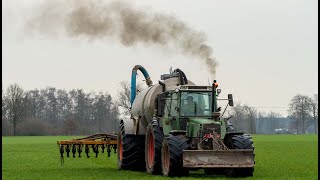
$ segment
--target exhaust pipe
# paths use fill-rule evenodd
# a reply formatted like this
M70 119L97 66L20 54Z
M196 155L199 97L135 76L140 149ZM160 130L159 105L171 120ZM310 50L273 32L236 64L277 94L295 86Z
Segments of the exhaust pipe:
M217 110L217 100L216 93L217 95L216 89L218 86L217 82L218 81L214 80L212 86L212 119L217 120L218 117L219 119L220 114Z

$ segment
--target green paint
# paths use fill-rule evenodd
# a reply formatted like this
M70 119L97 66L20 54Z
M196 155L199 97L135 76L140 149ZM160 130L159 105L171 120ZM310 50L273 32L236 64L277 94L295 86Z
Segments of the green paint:
M202 125L207 124L213 124L211 123L222 125L223 130L220 132L216 132L223 135L221 136L224 137L225 131L225 125L220 121L215 121L211 119L211 111L212 99L211 95L212 91L205 90L203 91L194 91L180 90L179 92L171 91L167 91L167 94L165 102L164 116L160 118L160 124L163 129L164 135L168 135L172 130L186 130L189 137L198 137L198 133ZM189 114L185 112L191 109L186 107L188 104L188 97L192 96L192 101L195 111ZM217 101L217 98L213 98L214 101ZM214 103L217 104L217 102Z

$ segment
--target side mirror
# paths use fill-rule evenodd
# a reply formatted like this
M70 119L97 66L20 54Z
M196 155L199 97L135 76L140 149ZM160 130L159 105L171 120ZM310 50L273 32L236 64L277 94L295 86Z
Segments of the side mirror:
M221 89L218 89L216 90L218 95L221 93Z
M229 106L233 106L234 105L233 102L233 98L232 94L228 94L228 102Z

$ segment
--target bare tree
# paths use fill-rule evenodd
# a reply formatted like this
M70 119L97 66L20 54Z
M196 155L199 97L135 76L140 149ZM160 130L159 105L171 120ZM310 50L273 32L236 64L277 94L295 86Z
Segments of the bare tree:
M318 94L314 94L312 101L312 109L313 113L314 125L314 131L316 135L318 132L318 128L317 130L318 124L317 122L318 118Z
M289 111L289 115L293 118L298 121L297 130L297 132L305 133L306 128L306 122L309 117L311 117L312 107L312 100L310 97L298 94L292 98L291 103L288 105L290 106Z
M243 125L245 117L245 115L243 107L241 104L237 103L236 105L231 108L231 111L229 111L231 116L233 117L230 121L233 125L235 130L238 131L244 130L243 129Z
M23 105L24 96L23 98L24 92L23 90L19 85L15 84L14 84L9 86L6 92L5 99L6 106L7 108L8 120L12 123L13 127L13 133L14 137L16 135L16 131L17 123L21 120L23 113L24 103Z
M118 100L116 102L117 105L123 109L123 114L127 116L130 115L131 109L131 105L130 101L131 95L131 87L129 83L130 82L124 81L123 80L120 84L120 89L118 93ZM143 90L143 85L140 83L138 83L137 86L137 94Z
M255 121L256 121L258 113L256 108L250 107L246 105L244 105L243 108L244 109L248 119L249 119L250 125L250 132L251 134L255 134L256 132L256 125Z

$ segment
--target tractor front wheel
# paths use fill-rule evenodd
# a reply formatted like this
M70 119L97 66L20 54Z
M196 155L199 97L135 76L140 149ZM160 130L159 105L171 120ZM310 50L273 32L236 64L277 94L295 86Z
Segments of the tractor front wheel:
M170 135L170 136L164 139L162 145L162 151L161 155L162 163L162 172L164 176L181 176L188 175L189 171L187 168L183 168L183 150L189 149L189 145L185 136L180 135L176 136Z
M232 135L234 136L229 136L228 139L225 140L225 145L230 149L250 149L254 150L254 147L253 142L251 136L247 135ZM253 176L254 168L230 168L225 170L227 176L238 177L244 177ZM255 156L254 153L253 156Z
M145 144L145 155L146 167L147 173L152 174L161 174L161 150L163 138L163 133L161 129L156 121L153 121L148 125L147 130Z

